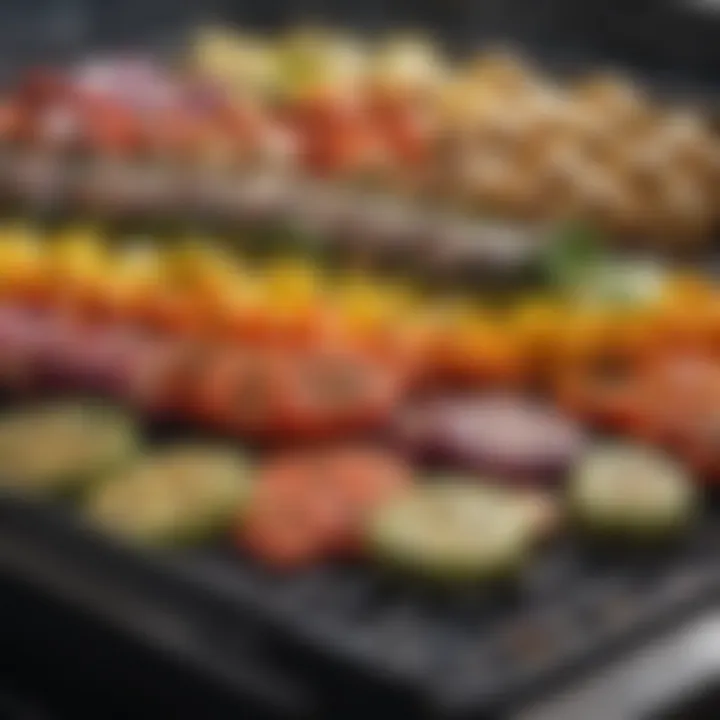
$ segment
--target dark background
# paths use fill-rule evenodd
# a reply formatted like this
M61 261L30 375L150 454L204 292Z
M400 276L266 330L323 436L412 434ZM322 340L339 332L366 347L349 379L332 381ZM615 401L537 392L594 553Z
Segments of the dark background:
M472 45L483 41L512 40L540 55L566 63L606 61L629 66L671 83L720 83L720 0L695 0L303 0L292 2L285 0L47 0L4 0L0 5L0 40L4 53L25 61L36 57L71 54L86 46L168 43L183 35L194 22L226 19L261 28L272 28L305 19L322 18L334 23L362 27L371 32L384 27L417 26L431 28L450 43Z

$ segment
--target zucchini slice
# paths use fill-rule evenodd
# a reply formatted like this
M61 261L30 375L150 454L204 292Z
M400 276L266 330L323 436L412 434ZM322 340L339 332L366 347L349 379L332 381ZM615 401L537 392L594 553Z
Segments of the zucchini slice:
M73 491L128 462L138 453L140 444L139 430L129 416L118 410L98 404L60 402L16 411L0 419L0 486L32 493L64 493Z
M508 493L494 488L452 481L421 486L381 508L372 520L369 536L370 546L376 558L383 563L438 581L479 581L512 577L519 571L531 550L534 522L527 510Z
M620 444L597 448L589 453L579 464L571 479L569 490L570 511L582 528L602 536L619 536L630 539L655 538L675 534L688 524L692 517L695 506L695 492L688 473L678 464L658 451L638 446Z
M141 461L125 471L110 478L90 495L87 504L87 513L98 525L111 533L144 543L162 545L186 544L205 539L229 521L236 513L241 511L250 494L252 476L249 464L242 455L231 450L210 446L189 445L167 448Z

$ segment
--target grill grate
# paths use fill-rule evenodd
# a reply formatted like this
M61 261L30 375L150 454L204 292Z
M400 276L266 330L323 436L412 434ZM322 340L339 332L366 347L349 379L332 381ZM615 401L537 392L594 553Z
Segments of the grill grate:
M682 546L656 553L617 551L589 547L569 537L547 547L525 573L518 587L504 587L489 591L478 588L442 592L357 562L330 563L290 575L275 574L227 543L168 553L139 553L98 535L65 507L5 497L0 500L0 526L5 537L24 538L47 557L51 569L59 559L82 575L86 587L114 582L128 592L154 588L159 613L181 601L198 624L190 639L202 632L208 647L227 648L233 627L258 626L267 657L328 694L333 686L347 707L375 692L407 707L432 708L452 716L462 717L527 701L572 678L573 673L598 666L613 653L714 600L720 587L720 525L713 502ZM139 623L151 634L154 622L142 619L142 603L117 604L116 612L132 612L135 627ZM94 597L100 605L113 596L110 589ZM159 630L172 635L172 625Z
M233 548L217 548L181 560L184 570L220 597L236 605L263 611L285 631L332 659L344 658L357 671L403 683L426 706L463 713L514 702L569 677L574 670L600 661L607 653L677 617L715 595L720 577L714 556L720 549L720 533L711 514L681 549L658 556L641 553L613 557L565 544L550 548L525 577L520 588L487 594L478 589L444 596L425 587L409 587L362 566L331 565L288 578L274 579Z

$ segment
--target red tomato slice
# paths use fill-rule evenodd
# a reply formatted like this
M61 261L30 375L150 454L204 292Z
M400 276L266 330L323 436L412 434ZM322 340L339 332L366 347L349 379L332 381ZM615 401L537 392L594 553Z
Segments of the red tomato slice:
M698 419L704 417L720 404L720 365L703 357L685 356L659 360L643 369L642 373L637 379L638 393L643 395L646 414L646 423L652 439L663 444L673 446L678 443L682 443L688 428L694 425Z
M673 448L693 469L700 476L709 482L716 483L720 478L720 397L708 398L708 403L697 407L692 413L686 412L674 429Z
M257 506L251 510L239 535L239 540L246 545L254 556L271 564L286 567L306 564L321 558L325 552L326 532L322 519L317 516L311 504L307 506L307 497L301 502L285 497L281 494L273 494L267 499L257 501Z
M197 398L207 367L214 362L216 351L212 348L192 343L177 343L170 346L146 362L136 377L134 387L133 398L138 405L147 410L153 412L191 418L197 403Z
M369 512L387 499L409 487L411 481L409 469L402 461L383 451L360 447L346 447L337 449L301 452L272 461L261 474L257 491L242 536L256 555L274 562L300 562L341 551L357 550L363 527Z
M671 449L677 449L685 445L688 428L720 404L720 370L713 362L699 356L680 356L653 360L635 368L632 374L627 376L617 390L594 386L592 381L574 389L573 402L584 406L584 416L592 420L604 415L608 426L637 438ZM569 400L566 393L565 404Z
M351 354L331 352L320 352L299 356L290 369L283 415L283 424L288 430L301 435L315 436L370 429L381 426L389 417L400 398L401 392L400 384L393 373Z
M630 432L637 429L638 424L643 424L646 413L634 377L612 378L597 377L582 371L562 376L556 389L557 400L561 407L573 415L595 426Z
M312 483L313 468L305 463L306 458L302 457L297 459L285 458L269 465L261 476L250 510L239 531L239 539L246 544L255 556L272 564L284 566L300 565L320 559L337 540L345 535L346 521L345 511L341 503L335 501L330 493L318 491L318 487Z
M665 357L646 365L640 372L645 384L658 394L667 398L669 393L672 397L685 398L691 401L705 397L709 391L717 392L720 388L720 363L702 355L689 354Z
M269 352L238 349L219 356L207 366L205 374L198 386L197 414L217 428L242 435L265 436L276 430L283 404L286 372L286 362L278 356Z
M411 472L407 463L395 455L378 449L359 447L347 447L330 451L327 462L348 501L365 511L373 509L388 498L407 489L411 483Z

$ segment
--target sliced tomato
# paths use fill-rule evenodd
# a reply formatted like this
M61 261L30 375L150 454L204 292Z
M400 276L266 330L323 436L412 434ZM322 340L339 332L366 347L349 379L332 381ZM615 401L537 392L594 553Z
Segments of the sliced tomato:
M401 386L395 373L351 353L336 351L319 351L299 355L289 368L282 417L283 427L289 432L303 436L325 436L352 431L372 429L381 426L390 416L401 396Z
M686 416L681 426L677 430L673 448L684 461L706 482L713 484L720 482L720 397L715 397L713 401L699 408L690 416Z
M345 447L337 449L301 452L272 461L261 474L258 489L242 531L241 536L253 552L263 559L273 562L303 562L338 552L358 549L363 528L369 513L381 503L410 486L410 473L408 467L396 457L376 449L360 447Z
M645 415L633 378L625 377L606 377L590 374L584 371L567 372L559 377L555 390L557 400L562 407L575 416L596 426L617 430L632 430Z
M328 548L335 546L344 535L347 525L346 510L342 503L337 502L324 483L320 486L316 481L321 477L308 456L301 455L282 458L270 463L261 474L248 514L242 521L239 537L256 557L276 565L293 566L318 560L327 554Z
M282 486L296 485L321 494L334 494L345 502L364 509L373 509L378 503L408 488L411 481L410 467L401 457L386 450L369 446L351 444L296 452L287 460L281 460L270 466L271 470L264 475L264 481ZM292 467L293 472L286 471L288 466Z
M672 449L683 445L689 429L720 404L720 365L702 356L682 354L674 356L657 358L636 367L628 380L629 385L628 394L634 410L625 424L615 423L616 429L625 430L635 437Z
M375 366L388 369L395 374L400 385L407 388L421 386L428 377L432 377L434 369L430 346L433 341L429 329L408 327L385 327L366 332L346 333L345 329L329 323L325 334L318 337L318 341L325 347L352 354Z
M170 343L157 349L157 351L138 361L132 385L131 398L138 406L152 413L192 418L207 367L214 361L216 350L204 345L189 342L185 343Z
M238 534L238 538L254 556L273 565L289 567L310 563L319 559L325 554L328 537L333 525L333 519L325 516L323 509L316 504L314 496L296 489L266 486L260 488Z
M707 397L690 402L684 402L678 397L675 402L671 402L669 397L664 403L657 399L654 411L654 421L660 441L671 449L683 453L689 450L694 455L716 453L720 461L720 455L716 449L717 410L720 406L720 395L708 393Z
M668 399L668 393L691 401L700 400L707 396L708 392L717 393L720 389L720 363L704 354L686 353L674 353L645 364L639 370L644 382L657 393Z
M409 465L398 456L380 449L356 446L339 448L329 451L326 459L328 470L336 479L337 484L348 501L365 512L373 509L389 498L406 490L411 484L411 473Z
M242 435L261 436L270 435L277 430L283 405L287 373L287 360L274 353L257 349L245 349L239 348L220 355L207 366L204 376L199 383L196 414L215 427L224 431Z

